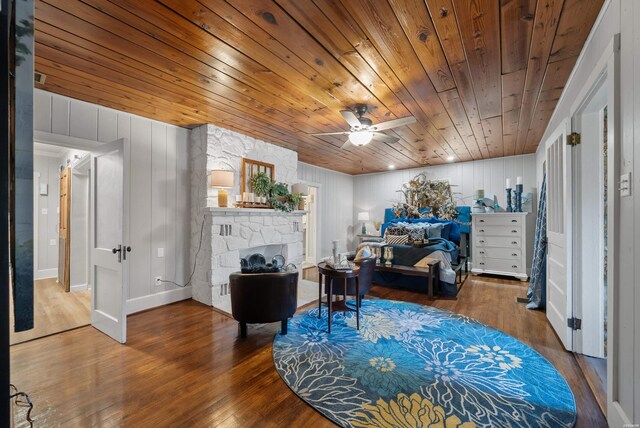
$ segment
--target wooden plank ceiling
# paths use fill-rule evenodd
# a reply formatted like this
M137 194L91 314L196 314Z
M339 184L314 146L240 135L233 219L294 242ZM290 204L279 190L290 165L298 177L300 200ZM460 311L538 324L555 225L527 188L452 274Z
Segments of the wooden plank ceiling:
M36 4L36 70L48 76L42 89L181 126L212 123L297 151L301 161L352 174L386 170L392 163L397 169L534 152L604 0L107 0L38 0ZM349 129L338 111L366 102L374 123L410 115L416 116L417 123L387 132L402 139L396 144L373 142L364 147L341 149L345 137L315 137L307 134Z

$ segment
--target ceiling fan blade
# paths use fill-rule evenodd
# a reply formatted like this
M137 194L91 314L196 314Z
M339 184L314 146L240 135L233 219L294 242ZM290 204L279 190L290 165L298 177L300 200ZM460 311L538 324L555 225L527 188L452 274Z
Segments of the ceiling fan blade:
M347 140L341 147L341 149L345 149L351 145L352 144L350 140L348 138Z
M394 128L411 124L416 121L415 117L411 116L407 117L401 118L380 123L379 123L371 127L370 126L370 130L377 131L385 130Z
M382 133L378 132L374 132L373 134L372 141L376 141L391 144L398 142L400 138L392 136Z
M342 131L338 132L334 132L322 133L318 133L308 134L314 136L319 136L338 135L348 135L351 133L348 131Z
M357 127L361 126L360 120L358 118L351 110L343 110L339 112L351 127Z

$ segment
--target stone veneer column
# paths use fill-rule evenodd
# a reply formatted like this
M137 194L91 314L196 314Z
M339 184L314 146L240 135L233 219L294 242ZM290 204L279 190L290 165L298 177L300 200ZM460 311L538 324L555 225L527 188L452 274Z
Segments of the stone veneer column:
M243 216L222 216L221 212L209 209L217 206L217 190L208 188L208 172L214 169L234 170L234 187L229 192L230 205L235 199L235 195L240 194L242 157L274 164L275 168L275 180L289 184L297 183L297 152L280 147L213 125L203 125L191 131L190 157L191 175L191 256L192 266L199 245L202 222L205 222L202 237L202 245L196 261L196 270L192 279L193 299L209 305L213 305L216 292L212 287L220 284L224 276L228 282L228 273L239 268L239 257L232 251L239 251L242 246L250 247L264 244L287 243L292 257L285 255L288 261L298 264L302 261L302 232L287 232L296 221L301 223L301 214L286 216L279 213L273 216L261 216L248 215L245 222ZM237 224L243 227L232 227L232 234L224 239L227 250L222 254L222 242L219 233L220 224ZM299 242L284 242L290 239L292 234L300 237Z

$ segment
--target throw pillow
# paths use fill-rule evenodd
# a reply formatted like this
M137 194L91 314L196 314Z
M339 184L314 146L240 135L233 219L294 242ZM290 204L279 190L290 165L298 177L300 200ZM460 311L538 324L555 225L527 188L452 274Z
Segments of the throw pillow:
M388 235L386 239L388 244L407 244L408 242L408 235L404 234L406 235Z
M428 237L429 239L436 238L442 238L442 233L443 225L441 224L430 224L428 227L427 231Z
M409 242L421 241L423 240L425 235L424 233L424 229L422 228L413 228L409 230L408 237Z
M363 246L363 247L359 249L354 259L354 261L359 261L368 258L372 256L372 252L370 247L368 246Z

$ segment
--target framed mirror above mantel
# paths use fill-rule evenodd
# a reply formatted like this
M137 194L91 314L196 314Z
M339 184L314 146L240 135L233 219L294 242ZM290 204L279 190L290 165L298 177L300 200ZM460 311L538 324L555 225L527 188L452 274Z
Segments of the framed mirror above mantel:
M246 158L242 158L242 162L241 185L240 194L244 194L244 192L253 192L251 181L252 176L259 172L263 172L268 175L273 183L275 175L275 166L272 164Z

